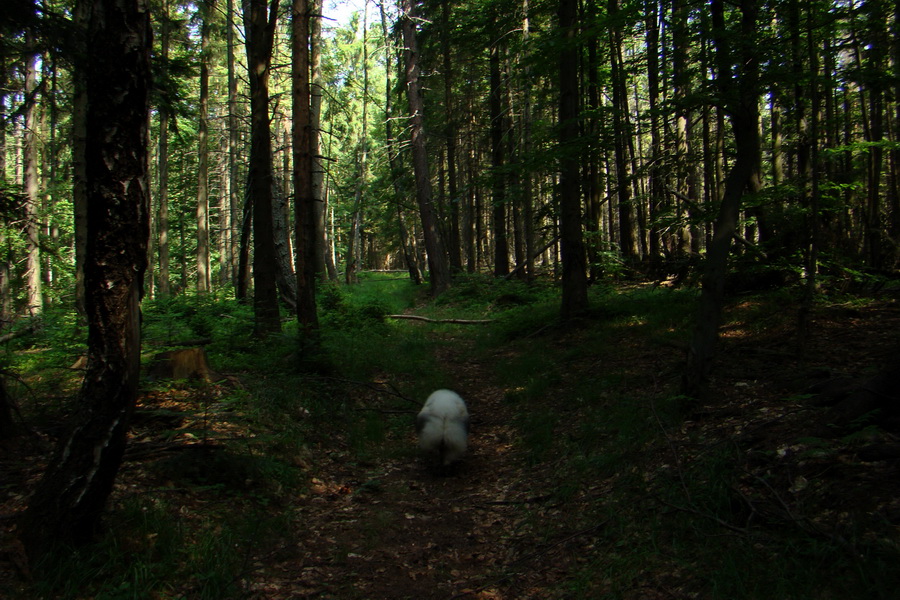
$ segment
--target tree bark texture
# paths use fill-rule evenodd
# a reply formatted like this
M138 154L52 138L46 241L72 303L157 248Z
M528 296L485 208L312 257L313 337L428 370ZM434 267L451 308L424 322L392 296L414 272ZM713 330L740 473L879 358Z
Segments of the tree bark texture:
M416 253L410 241L406 225L404 219L402 205L405 194L400 182L402 169L392 126L392 83L391 68L394 58L392 45L386 43L384 63L386 70L384 103L385 109L384 125L385 129L385 141L392 182L395 195L395 204L400 242L408 272L412 281L417 285L421 284L423 280ZM390 39L384 6L379 4L382 32L384 39Z
M307 0L294 0L292 18L293 45L292 50L292 85L293 107L292 140L295 226L295 270L297 282L297 318L302 329L315 331L318 327L315 293L317 224L316 200L313 193L313 163L311 138L313 134L311 122L310 89L310 6Z
M215 0L205 0L198 8L202 16L201 35L199 114L198 131L198 185L196 217L197 221L197 240L196 253L197 275L197 292L203 294L211 290L210 267L209 202L209 149L208 145L209 103L210 25L211 16L215 8Z
M588 305L587 293L586 252L583 239L579 155L576 147L579 135L578 112L578 61L579 50L576 39L577 33L577 0L559 0L559 26L562 38L559 72L560 81L559 114L560 175L559 183L560 205L560 247L562 262L562 289L561 318L569 319L585 311Z
M226 251L224 257L228 272L223 276L223 280L233 282L236 288L238 287L238 271L237 250L240 236L237 231L238 217L240 210L240 199L238 191L238 148L240 136L238 125L238 80L235 70L235 43L234 0L226 0L226 42L228 127L227 146L228 180L228 194L223 200L224 210L229 217L226 221L227 225L224 230Z
M457 163L456 117L454 113L453 93L454 71L450 40L451 8L449 0L441 0L441 48L444 77L444 107L446 115L445 126L445 132L447 156L447 172L450 221L448 229L449 237L447 245L450 265L453 272L460 272L462 268L462 260L460 236L460 223Z
M491 153L492 210L491 214L494 243L494 275L498 277L506 275L509 271L509 253L506 220L506 176L504 172L504 119L502 103L502 83L500 61L501 42L497 41L490 47L489 54L490 85Z
M89 22L90 57L85 62L88 99L87 116L86 165L88 207L87 220L88 231L85 268L86 308L88 316L88 367L80 394L80 407L72 433L64 439L41 480L20 523L20 537L34 566L55 544L78 544L88 541L95 532L124 453L128 424L137 393L140 363L140 307L149 236L148 199L148 143L151 29L147 5L139 0L93 0Z
M73 15L74 28L77 32L77 61L73 70L72 127L71 137L72 149L72 176L73 180L72 195L74 213L75 257L75 310L82 318L86 318L84 279L84 268L87 237L87 203L85 158L87 94L83 62L86 50L84 33L87 28L87 11L86 2L77 2ZM4 315L0 313L0 321Z
M322 137L320 133L323 98L323 78L321 62L322 30L321 22L322 0L311 0L310 5L311 16L309 26L310 48L310 151L313 162L312 181L312 198L314 203L315 223L314 239L316 276L324 281L328 276L327 262L326 258L328 249L326 230L325 175L326 171L322 154Z
M610 29L610 43L613 97L614 150L615 160L615 181L618 206L619 242L620 252L625 259L633 260L638 256L637 243L634 233L634 209L632 205L632 185L628 157L628 141L631 137L625 67L622 53L623 45L623 36L621 25L615 24L621 11L618 0L608 0L608 12L614 24Z
M26 197L25 210L26 255L24 279L26 290L28 315L35 315L42 311L42 285L40 267L39 208L38 153L38 117L36 100L37 82L37 51L32 48L35 43L33 35L29 34L26 41L28 54L25 61L25 99L26 105L24 118L25 122L23 146L24 162L24 189Z
M735 139L736 154L734 163L726 178L724 192L702 275L702 287L695 327L688 353L688 359L682 382L682 390L688 396L701 399L706 396L717 342L723 302L725 277L732 238L736 231L742 198L758 169L760 158L760 145L758 121L758 60L754 43L757 18L757 0L740 0L741 19L739 35L728 35L725 28L725 10L723 0L711 0L717 63L717 79L720 95L730 116ZM731 38L740 50L739 72L733 73L734 55Z
M430 282L432 295L437 296L450 287L449 265L439 234L433 201L428 162L424 124L424 105L421 94L419 77L420 73L414 10L412 0L403 0L401 4L401 26L405 46L404 51L408 102L410 115L411 143L412 148L416 193L423 230L430 273Z
M278 0L271 0L268 17L266 0L245 0L244 11L249 78L251 94L251 146L249 163L248 192L252 199L253 239L253 268L255 331L260 337L280 330L280 323L276 279L276 259L273 218L273 172L270 130L268 85L278 5Z

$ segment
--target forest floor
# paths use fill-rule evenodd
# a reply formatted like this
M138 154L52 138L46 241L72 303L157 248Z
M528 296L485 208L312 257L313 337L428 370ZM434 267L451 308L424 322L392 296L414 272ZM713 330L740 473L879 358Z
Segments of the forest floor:
M448 473L438 472L417 455L410 408L408 428L367 458L354 457L345 434L336 426L295 458L306 479L301 492L264 506L260 514L281 515L267 539L249 548L232 574L244 598L275 600L291 598L369 599L724 598L705 571L702 552L678 553L675 540L657 532L651 542L637 523L686 520L699 545L727 537L730 548L747 546L746 556L771 550L773 563L792 561L785 554L800 535L850 556L848 566L896 548L900 539L900 456L898 382L900 378L900 302L887 298L859 306L831 306L816 311L802 359L796 351L795 323L776 312L761 320L732 320L723 331L711 401L690 407L689 416L670 427L652 399L673 394L684 352L663 348L654 336L622 335L603 354L571 353L544 398L552 442L584 444L584 404L573 400L586 378L615 372L617 393L596 389L600 410L626 398L640 404L659 435L631 449L610 469L592 470L589 478L575 482L568 457L535 460L522 450L521 407L517 407L515 386L497 376L498 365L507 364L523 346L477 351L465 331L439 347L438 361L468 404L472 418L469 455ZM153 418L136 421L131 449L110 504L118 511L132 498L164 497L187 520L247 501L256 484L248 480L242 495L219 495L208 488L189 486L158 464L172 457L173 443L210 447L194 436L171 437L184 423L179 411L203 402L214 406L222 387L242 384L236 377L226 384L143 396L142 405L154 407ZM25 445L5 450L0 468L18 490L2 498L1 590L19 588L23 573L12 525L46 459ZM557 353L586 344L593 331L589 326L541 331L532 337L532 352ZM229 420L229 410L213 410L191 416L220 435L254 437ZM722 450L729 454L722 474L695 475L691 466ZM356 409L378 413L383 393L374 384L360 390ZM888 598L890 584L874 573L856 598ZM697 495L697 489L722 487L729 511L718 510ZM199 598L191 589L172 581L169 590L135 598ZM837 597L842 585L818 580L821 589L778 597ZM615 453L617 429L597 443ZM788 544L778 537L788 530L796 533ZM132 542L142 546L158 534Z

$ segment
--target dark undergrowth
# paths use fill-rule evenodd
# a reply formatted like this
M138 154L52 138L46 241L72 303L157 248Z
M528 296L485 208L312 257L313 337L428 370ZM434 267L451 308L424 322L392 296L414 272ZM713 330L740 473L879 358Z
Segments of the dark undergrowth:
M528 504L516 508L530 535L497 544L538 548L543 561L558 566L551 578L537 569L525 577L538 598L894 598L899 587L900 464L896 433L875 415L835 426L813 386L838 375L861 381L884 368L896 349L900 313L890 297L821 300L815 312L813 337L800 354L795 343L796 302L790 290L736 298L727 310L712 401L699 407L678 395L680 373L697 293L650 286L592 288L590 314L565 326L557 320L558 298L552 286L466 276L435 303L403 277L377 274L352 287L326 285L319 295L322 332L317 341L299 340L294 322L286 321L282 334L263 340L253 338L251 308L225 298L195 297L146 302L144 325L146 358L189 341L204 346L218 381L147 381L142 391L129 450L96 543L82 549L61 549L50 563L27 570L16 544L14 523L70 413L78 385L84 331L71 315L48 311L36 333L9 342L3 350L6 380L27 432L3 447L0 463L4 528L0 598L281 598L253 578L255 562L277 560L293 550L289 532L316 524L303 522L297 511L318 490L317 467L326 458L361 471L387 457L414 460L416 453L409 443L412 416L431 389L454 385L454 372L440 357L462 348L502 390L517 433L512 445L523 466L517 476L553 513ZM426 324L389 317L411 311L433 319L492 320L486 325ZM495 565L496 581L510 581L511 573ZM374 480L360 482L356 494L381 485ZM379 523L397 519L386 507Z

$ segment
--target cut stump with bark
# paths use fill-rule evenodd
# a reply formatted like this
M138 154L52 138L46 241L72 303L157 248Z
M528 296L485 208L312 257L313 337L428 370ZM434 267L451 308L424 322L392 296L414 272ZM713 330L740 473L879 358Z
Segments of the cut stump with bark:
M148 378L155 381L163 379L182 380L198 380L209 382L220 380L222 377L214 372L209 365L205 349L201 347L190 348L168 351L156 354L153 358L148 370Z

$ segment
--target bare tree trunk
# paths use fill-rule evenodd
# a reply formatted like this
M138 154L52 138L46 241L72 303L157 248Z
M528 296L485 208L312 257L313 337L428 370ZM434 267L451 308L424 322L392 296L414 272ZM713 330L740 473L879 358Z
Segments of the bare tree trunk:
M506 200L506 176L503 171L504 161L504 117L502 107L502 86L500 63L500 41L496 40L489 48L490 92L490 114L492 185L492 230L494 238L494 276L501 277L509 273L509 254L506 215L507 211ZM490 30L496 31L496 19Z
M249 164L248 192L252 199L253 239L253 268L255 331L257 335L263 336L281 330L277 295L273 215L273 172L270 130L268 84L278 6L278 0L271 0L268 18L266 11L266 0L245 0L244 13L251 98L251 144Z
M649 0L645 3L646 11L646 26L648 101L650 120L650 165L648 169L649 187L648 215L650 223L649 231L648 256L651 265L657 264L661 255L660 233L657 218L660 204L663 200L665 192L664 177L660 162L663 152L658 111L659 87L659 39L660 35L658 5L657 0Z
M809 86L810 113L809 126L810 149L809 164L809 209L806 220L807 235L803 248L806 255L806 280L798 317L799 354L803 356L806 350L811 328L811 314L816 294L818 275L818 262L820 239L820 212L819 189L820 172L818 146L820 105L819 82L820 76L817 44L815 39L814 14L807 2L806 20L807 54L811 76Z
M158 208L157 223L158 281L159 296L166 298L171 294L170 277L170 260L168 199L168 138L169 116L167 107L163 104L159 109L159 128L157 166L158 174ZM165 22L161 28L160 45L164 68L169 55L169 25ZM163 0L163 8L166 20L168 20L168 0Z
M369 76L367 22L367 8L364 7L362 29L362 64L363 78L362 111L361 125L357 145L355 186L353 207L345 265L345 280L347 284L360 282L358 276L362 261L362 218L364 193L368 174L368 88Z
M239 140L237 106L237 78L235 72L234 11L234 0L227 0L227 16L226 45L228 113L227 121L228 133L227 137L228 191L227 197L223 198L223 210L226 216L223 228L223 235L225 235L225 273L222 280L233 282L237 289L238 269L237 250L239 243L239 237L236 225L240 222L238 218L240 211L240 198L238 190L238 148Z
M403 211L403 200L405 193L400 184L401 167L392 125L392 65L394 60L392 44L386 44L384 62L386 71L385 84L385 137L390 171L394 189L397 219L400 237L400 241L406 266L411 279L416 285L420 285L423 280L416 254L410 241L407 227L404 220ZM389 35L386 15L383 3L379 3L383 39L390 40Z
M292 311L296 309L297 290L293 250L291 242L292 234L292 228L290 222L290 206L287 185L280 188L276 185L273 189L273 215L272 219L273 231L273 242L275 258L275 276L279 297ZM285 158L284 165L285 184L291 168L287 159L287 149L289 145L285 142Z
M447 174L449 198L450 219L447 245L451 270L455 272L461 271L462 265L459 221L460 217L459 210L457 163L457 141L456 136L457 124L454 116L453 95L452 90L454 78L454 74L449 35L450 29L450 0L441 0L441 48L443 65L444 87L445 133L447 157Z
M523 44L525 55L522 61L525 70L523 76L523 109L522 152L526 159L530 160L532 149L532 79L529 54L530 32L529 1L523 0L522 10L523 14L522 30L523 34ZM535 237L534 196L532 175L531 170L526 168L522 176L522 200L524 208L525 264L525 278L530 281L534 278L534 254Z
M695 203L694 191L696 192L694 165L691 151L692 139L692 111L686 99L690 93L691 75L688 65L689 37L689 9L686 0L675 0L672 10L672 36L673 56L672 60L673 102L675 109L675 176L674 187L678 198L686 198ZM691 204L676 199L680 224L677 236L678 253L683 256L690 255L694 241L690 225Z
M618 205L619 242L621 255L626 259L634 259L637 255L637 247L634 232L634 220L632 202L632 185L628 159L627 141L630 137L628 100L626 86L626 76L622 55L623 37L620 25L614 24L610 29L610 45L612 69L614 140L616 184ZM619 0L608 0L608 12L611 16L620 14Z
M315 228L313 232L315 252L314 260L316 276L324 280L328 276L327 253L325 186L325 176L326 172L321 140L321 112L323 93L323 81L321 63L322 28L321 23L322 0L312 0L309 4L311 13L309 29L310 43L310 146L310 152L313 161L312 174L312 200L314 204Z
M313 162L311 137L314 133L311 126L310 87L310 7L307 0L294 0L292 12L292 80L293 111L292 136L295 227L295 269L297 284L297 318L302 330L307 333L311 333L318 328L315 293L316 265L316 200L313 194Z
M565 321L582 313L588 308L586 265L586 255L583 239L579 160L577 144L579 134L578 83L577 8L578 0L559 0L559 24L562 46L559 69L559 135L560 157L560 247L562 258L562 291L561 316Z
M75 285L75 310L82 317L86 317L84 281L84 269L87 238L87 207L85 161L87 95L84 66L82 62L87 51L85 34L88 16L87 2L81 1L75 3L73 17L74 27L77 34L77 55L83 58L76 62L73 74L72 125L72 162L74 223Z
M401 4L401 25L405 47L404 52L406 71L407 92L410 116L411 140L416 187L416 193L428 257L432 295L437 296L449 288L451 283L448 260L440 238L433 203L424 128L424 106L421 95L419 76L418 53L414 9L412 0L403 0Z
M210 291L209 207L209 194L208 190L209 176L208 164L209 160L208 135L210 38L210 19L215 6L215 0L204 0L198 7L202 17L201 32L199 115L198 132L198 185L196 217L197 221L197 240L196 253L197 275L197 292L203 294Z
M237 245L238 260L237 264L236 291L236 300L245 301L249 294L252 283L250 263L251 258L250 249L252 239L253 217L253 200L250 194L248 181L243 207L239 239Z
M753 42L757 21L757 0L740 0L741 16L740 33L736 35L726 31L724 12L724 0L712 0L711 4L718 71L716 79L720 95L730 116L735 139L736 153L735 161L727 177L723 196L711 243L708 248L697 317L682 383L683 392L690 397L703 399L708 389L724 298L724 285L727 261L732 238L736 231L742 197L758 171L760 147L758 117L758 60ZM740 51L740 70L734 74L732 67L735 59L731 44L733 37Z
M587 42L587 61L586 65L587 97L589 115L586 126L589 141L586 159L587 164L586 191L586 219L588 270L591 280L597 280L601 276L600 251L600 228L602 216L602 201L604 194L600 163L602 158L602 149L600 116L601 112L601 90L599 80L599 42L596 36L592 36ZM588 13L588 19L597 19L597 6L595 0L591 0L584 5Z
M148 200L148 144L151 31L149 15L142 1L94 0L89 22L90 58L85 62L88 97L86 160L88 207L88 231L85 276L89 332L87 372L79 398L82 406L72 433L61 443L29 503L19 525L20 536L33 566L56 545L86 543L96 530L125 449L128 424L136 398L140 366L140 306L149 235Z
M54 53L45 53L42 58L44 87L47 98L46 106L42 116L42 136L47 141L43 144L42 161L43 165L42 176L43 203L42 234L51 248L58 248L60 230L56 220L52 217L57 201L56 185L60 163L56 158L60 149L58 144L57 133L59 129L59 108L56 100L59 93L58 68ZM53 258L48 252L43 257L43 283L49 294L45 294L45 302L51 304L54 300L53 288L56 278ZM46 87L49 80L49 89Z
M281 302L288 307L290 312L296 312L297 282L295 271L295 258L293 246L293 230L291 222L292 173L291 160L291 129L290 120L285 114L279 114L276 130L281 130L282 140L280 155L282 164L281 172L273 174L273 233L275 257L275 270L276 284Z
M42 312L42 289L40 255L40 233L38 164L37 131L38 124L35 94L37 89L37 53L30 49L34 46L33 34L28 34L26 43L29 48L25 63L25 101L27 105L25 111L25 125L23 145L24 161L24 189L26 197L25 208L26 255L24 276L26 289L27 313L31 316Z

